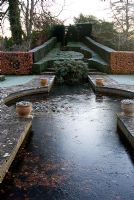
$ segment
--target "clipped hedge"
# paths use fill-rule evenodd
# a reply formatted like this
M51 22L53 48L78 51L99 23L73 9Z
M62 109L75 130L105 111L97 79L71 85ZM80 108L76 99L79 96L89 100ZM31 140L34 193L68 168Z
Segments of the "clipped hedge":
M55 46L57 40L56 37L52 37L51 39L46 42L42 45L35 48L29 51L30 52L34 53L33 54L33 59L34 63L38 62L40 60L45 57L48 52Z
M92 53L86 49L83 48L79 46L68 45L67 47L66 45L66 49L69 51L74 51L82 53L82 54L85 56L83 57L88 59L92 57Z
M61 42L61 45L64 46L64 44L65 40L64 42L65 36L65 26L61 24L62 25L59 24L57 25L56 25L53 27L52 34L53 37L56 37L58 42Z
M97 69L97 70L102 72L105 73L110 73L110 68L108 64L104 62L103 62L98 58L94 59L96 58L90 58L92 59L88 59L88 67L91 68L89 67L93 68Z
M92 30L92 24L90 23L80 23L76 24L76 25L79 35L79 37L80 41L83 37L87 36L91 36Z

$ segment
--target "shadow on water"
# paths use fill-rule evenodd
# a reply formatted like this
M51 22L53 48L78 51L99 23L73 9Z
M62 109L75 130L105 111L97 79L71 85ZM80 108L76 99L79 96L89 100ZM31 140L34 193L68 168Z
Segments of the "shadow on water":
M125 149L127 154L129 155L131 160L134 166L134 150L132 146L131 146L129 142L126 138L121 130L117 127L117 131L118 137L120 141L124 147L124 149Z
M123 200L134 199L134 155L132 150L121 135L117 133L116 120L116 115L115 113L120 111L120 99L102 96L95 96L89 85L79 85L75 86L55 86L51 95L47 98L43 96L33 97L29 98L33 103L35 118L34 116L32 129L33 133L29 137L24 147L22 147L18 154L16 159L6 177L4 181L0 186L0 199L5 200L57 200L99 200L103 199L110 200Z

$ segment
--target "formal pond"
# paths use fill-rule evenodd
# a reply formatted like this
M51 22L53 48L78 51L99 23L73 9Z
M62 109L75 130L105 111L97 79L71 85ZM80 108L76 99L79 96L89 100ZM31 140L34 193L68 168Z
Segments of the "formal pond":
M88 84L72 86L54 86L53 90L50 96L42 96L27 98L26 99L33 102L34 114L32 132L29 136L24 148L21 149L15 161L7 175L4 181L0 186L0 199L5 200L90 200L99 200L103 199L110 200L123 200L134 199L134 155L132 151L117 131L116 122L116 113L120 111L120 100L122 99L117 98L96 96L92 91Z

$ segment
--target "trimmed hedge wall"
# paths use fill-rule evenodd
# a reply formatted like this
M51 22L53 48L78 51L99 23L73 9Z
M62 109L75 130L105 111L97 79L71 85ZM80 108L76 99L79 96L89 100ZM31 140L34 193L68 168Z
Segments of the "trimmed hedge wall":
M81 39L86 36L89 36L90 38L92 31L92 24L90 23L80 23L76 24L76 25L79 35L79 39Z
M31 74L32 70L33 59L33 55L32 52L2 52L1 50L0 55L0 66L1 74L11 75L14 74L20 75L27 74Z
M42 45L31 50L28 52L32 52L33 54L33 62L36 63L37 62L46 56L46 54L55 46L57 39L56 41L56 37L54 37L52 38L46 42Z
M64 44L65 40L64 42L65 36L65 26L63 25L56 25L53 27L52 36L55 37L56 37L58 42L61 42L61 45L64 46Z
M114 74L134 74L134 52L128 51L129 52L125 51L119 51L115 52L112 52L111 55L110 64L111 68L111 72Z
M112 52L115 52L115 50L101 44L95 41L88 37L85 37L84 41L83 42L89 47L99 54L106 62L110 63L110 56Z
M79 47L72 46L68 46L67 45L66 50L70 51L74 51L82 53L84 56L84 58L88 58L87 59L92 57L92 56L91 52L83 48Z

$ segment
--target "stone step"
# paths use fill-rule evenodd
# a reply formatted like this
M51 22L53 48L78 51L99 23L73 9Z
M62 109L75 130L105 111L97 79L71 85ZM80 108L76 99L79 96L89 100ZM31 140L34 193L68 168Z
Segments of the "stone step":
M49 66L46 70L50 72L55 72L55 68L50 67Z
M49 71L45 71L40 73L42 74L40 75L54 75L55 73L56 72Z
M93 68L89 68L88 71L89 72L99 72L97 69Z
M107 74L99 71L95 71L97 72L90 72L87 74L92 75L105 75Z

